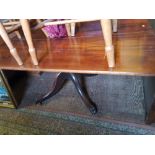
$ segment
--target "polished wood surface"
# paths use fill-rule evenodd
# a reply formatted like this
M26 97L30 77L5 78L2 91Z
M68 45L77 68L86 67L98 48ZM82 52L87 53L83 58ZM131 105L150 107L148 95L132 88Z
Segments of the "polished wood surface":
M37 53L38 58L39 62L39 66L35 66L31 63L31 59L28 53L27 48L26 42L23 38L23 41L15 40L12 42L20 53L19 54L24 62L24 66L18 66L13 58L9 55L8 50L5 44L0 44L0 69L21 70L38 71L61 72L87 73L108 74L136 75L148 76L148 75L152 76L155 75L155 32L151 28L147 20L118 20L118 32L113 34L113 41L116 53L115 57L116 65L113 69L109 69L104 49L104 42L102 34L101 27L99 22L81 23L79 30L77 32L76 37L59 39L46 39L46 37L38 31L34 32L33 39Z
M114 57L115 53L112 39L112 29L115 27L116 29L117 22L113 22L113 20L109 19L99 19L101 25L102 31L103 36L105 44L105 51L108 63L108 66L111 68L115 67L115 55ZM75 36L75 24L78 23L87 22L98 21L98 19L81 19L83 20L79 19L74 19L70 20L67 19L63 20L55 21L44 23L43 21L44 25L50 26L48 25L53 25L64 24L66 25L66 29L67 29L68 36ZM112 26L113 23L115 26ZM71 28L70 26L71 24Z

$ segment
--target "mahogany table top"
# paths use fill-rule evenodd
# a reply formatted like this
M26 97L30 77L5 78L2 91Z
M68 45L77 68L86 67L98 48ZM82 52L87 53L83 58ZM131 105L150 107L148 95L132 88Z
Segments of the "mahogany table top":
M28 52L28 48L24 39L22 40L14 39L13 43L17 49L24 63L23 67L18 66L13 58L10 54L8 49L5 43L0 44L0 69L13 70L36 71L59 72L67 72L97 74L110 74L127 75L150 76L155 76L155 32L151 28L147 20L118 20L118 32L113 34L113 40L115 51L116 67L109 70L104 50L104 42L99 22L82 23L77 31L76 37L57 39L48 39L44 37L41 31L37 31L33 33L33 40L36 48L39 61L39 66L34 66L31 61L31 59Z

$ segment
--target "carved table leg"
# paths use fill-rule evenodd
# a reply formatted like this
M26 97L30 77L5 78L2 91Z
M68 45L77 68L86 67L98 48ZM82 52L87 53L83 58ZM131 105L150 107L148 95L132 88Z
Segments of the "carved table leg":
M63 86L66 80L65 78L65 74L63 73L59 73L56 78L53 84L52 90L49 92L36 102L37 105L38 103L42 104L42 102L50 98L51 97L52 97L60 91L60 90Z
M74 84L77 91L83 101L92 114L96 114L97 110L97 108L94 102L92 102L87 93L84 87L80 82L80 76L79 78L80 75L79 74L75 74L71 73L70 76L71 79Z
M144 97L145 105L144 103L145 107L144 106L146 114L145 119L145 123L148 124L155 123L155 77L143 77L144 85Z
M155 100L154 100L150 110L146 117L145 123L148 124L150 124L155 123Z
M52 90L49 92L36 102L36 104L42 104L42 102L58 93L60 91L64 84L66 80L71 80L75 86L76 89L78 93L82 99L84 103L88 108L92 114L96 114L97 112L97 108L94 102L92 101L91 100L88 96L88 95L81 82L80 75L81 74L67 73L59 73L55 81L54 82Z

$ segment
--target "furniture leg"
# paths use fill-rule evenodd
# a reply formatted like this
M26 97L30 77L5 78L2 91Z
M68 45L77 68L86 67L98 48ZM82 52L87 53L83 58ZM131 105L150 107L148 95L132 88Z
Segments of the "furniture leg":
M40 104L39 103L41 104L46 100L52 97L60 91L60 90L63 86L66 80L65 78L65 74L63 73L59 73L56 78L53 84L52 89L51 91L50 91L40 99L38 100L37 100L36 104Z
M2 23L0 23L0 34L2 38L8 47L12 56L14 57L18 64L19 65L23 65L23 63L18 54L16 49L13 45L4 27Z
M74 23L72 23L70 24L71 28L71 36L75 36L75 28L76 24Z
M71 31L70 24L65 24L66 29L67 31L67 35L70 36L71 36Z
M80 76L79 78L80 74L78 74L70 73L70 78L74 84L77 91L83 101L92 114L96 114L97 112L97 108L94 102L92 101L91 100L88 95L88 94L85 89L84 87L80 82Z
M42 27L41 29L42 31L47 38L48 38L48 34L46 32ZM36 19L36 20L38 24L42 22L41 19Z
M155 77L143 77L144 85L144 102L145 100L144 107L146 113L145 120L146 125L147 124L150 124L155 123Z
M18 39L22 39L21 35L20 35L19 31L15 31L15 33L18 38Z
M30 54L34 65L38 65L37 54L36 56L36 51L33 44L32 39L30 28L29 23L27 19L21 19L20 22L21 23L24 34L29 48L29 52Z
M155 123L155 99L153 102L150 110L146 117L145 123L148 124L150 124Z
M18 30L14 32L18 38L19 39L21 39L22 38ZM9 23L16 22L16 20L15 19L11 19L10 18ZM13 27L15 26L10 26Z
M105 50L108 62L109 67L113 67L115 66L114 53L114 48L112 42L112 31L111 20L109 19L104 19L99 22L101 22L102 32L104 37L105 43Z
M117 27L118 23L117 25L117 19L113 19L112 22L112 24L113 32L117 32Z
M40 99L36 101L36 104L42 104L42 102L51 97L52 97L60 91L64 84L66 80L71 80L75 86L76 89L78 93L82 99L84 103L88 108L92 114L96 114L97 112L97 108L94 102L92 101L91 100L88 96L87 92L86 91L80 82L80 74L68 73L59 73L55 81L54 82L52 89L52 90L45 95Z

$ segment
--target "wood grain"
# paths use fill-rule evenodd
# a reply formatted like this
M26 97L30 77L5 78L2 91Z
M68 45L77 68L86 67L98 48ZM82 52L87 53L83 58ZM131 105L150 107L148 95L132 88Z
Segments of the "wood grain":
M113 39L114 45L116 52L116 67L110 70L108 66L107 61L104 50L104 42L99 22L82 23L75 37L70 38L54 39L47 39L42 35L40 31L36 31L33 35L33 39L37 53L38 58L39 62L39 66L33 66L28 51L25 40L20 41L18 40L14 40L13 43L17 49L24 63L22 67L18 66L11 56L9 55L8 50L5 44L0 44L0 69L19 70L39 71L56 72L62 72L85 73L110 74L128 75L151 76L155 76L155 32L151 28L147 20L118 20L118 32L113 35Z

